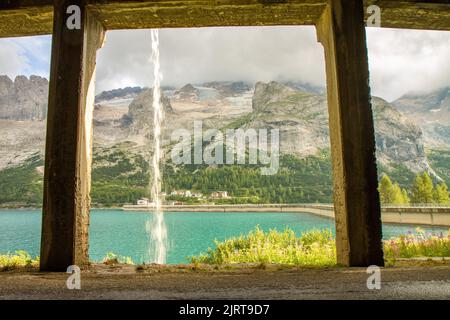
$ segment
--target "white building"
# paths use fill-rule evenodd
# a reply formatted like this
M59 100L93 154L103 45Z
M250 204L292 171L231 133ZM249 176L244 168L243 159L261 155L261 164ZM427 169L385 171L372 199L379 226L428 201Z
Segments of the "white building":
M216 192L212 192L210 197L214 199L218 199L229 198L228 193L227 195L227 191L214 191Z
M151 199L146 198L142 198L138 200L137 201L137 205L153 205L154 203L149 200Z

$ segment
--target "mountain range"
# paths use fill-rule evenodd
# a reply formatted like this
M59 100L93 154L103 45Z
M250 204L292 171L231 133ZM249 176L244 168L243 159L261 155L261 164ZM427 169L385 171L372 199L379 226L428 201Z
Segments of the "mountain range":
M170 165L169 152L173 144L170 138L172 131L179 128L192 130L194 120L202 120L204 129L251 128L279 128L281 155L307 165L310 159L319 159L329 148L327 101L325 89L295 82L275 82L250 84L241 81L217 82L197 84L187 84L181 88L163 87L163 100L165 119L163 130L163 145L166 156L166 174L173 175L180 169ZM422 94L408 94L391 103L377 97L372 97L377 155L380 171L396 176L401 184L409 184L415 172L427 171L437 180L449 181L450 93L449 87L434 92ZM92 200L98 203L108 203L106 198L114 186L116 194L122 191L128 197L120 198L122 202L134 202L133 198L144 193L148 182L148 161L152 131L152 89L135 87L111 90L97 95L94 110L94 143L93 188L97 190ZM38 186L42 174L48 83L46 79L34 76L28 78L19 75L14 81L3 75L0 80L0 183L3 175L11 178L13 168L27 168L31 180ZM199 181L179 185L169 176L166 188L188 188ZM14 198L0 197L0 202L14 202ZM203 166L201 170L216 170L210 166ZM121 183L130 184L128 189Z

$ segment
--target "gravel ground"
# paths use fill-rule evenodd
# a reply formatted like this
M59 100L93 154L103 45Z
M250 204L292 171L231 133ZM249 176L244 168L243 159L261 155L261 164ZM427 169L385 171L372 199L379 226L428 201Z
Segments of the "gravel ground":
M152 266L137 271L135 266L114 266L96 265L81 271L81 290L70 290L66 288L66 281L69 275L65 273L47 273L19 270L0 272L0 299L450 299L450 264L427 266L406 266L383 268L381 272L381 290L368 290L366 284L368 275L365 268L344 268L310 269L289 268L280 266L267 266L260 268L255 266L223 267L217 270L211 267L195 269L191 266L176 266L166 267Z

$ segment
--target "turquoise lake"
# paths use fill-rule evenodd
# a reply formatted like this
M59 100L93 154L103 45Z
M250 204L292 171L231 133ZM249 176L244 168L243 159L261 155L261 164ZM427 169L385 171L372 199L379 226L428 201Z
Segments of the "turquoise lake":
M281 230L289 227L299 234L310 229L330 229L334 232L334 221L307 213L264 213L182 212L167 212L165 216L169 241L169 249L167 255L167 263L171 264L188 262L186 257L198 254L213 246L213 239L221 240L247 233L258 225L264 230L274 229ZM151 214L144 212L127 212L119 210L92 210L90 225L90 259L94 261L101 261L109 251L119 255L131 257L135 263L147 262L146 259L149 237L146 232L145 222L152 218ZM33 256L39 255L41 224L41 212L37 210L0 210L0 253L13 252L17 250L25 250ZM398 225L385 225L383 227L383 238L386 239L415 230L416 226ZM447 228L422 228L429 232L447 232Z

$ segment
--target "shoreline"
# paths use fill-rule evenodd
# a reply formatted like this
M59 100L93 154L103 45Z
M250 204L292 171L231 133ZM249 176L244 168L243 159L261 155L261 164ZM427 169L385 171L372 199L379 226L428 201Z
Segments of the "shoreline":
M236 205L162 205L163 210L167 212L221 212L225 213L230 212L265 212L269 213L286 212L304 212L330 219L335 219L333 204L238 204ZM385 206L381 208L382 223L405 225L415 225L445 227L450 227L450 207L442 207L434 206L430 207L420 206ZM154 208L148 205L125 205L122 207L115 206L111 207L94 207L90 210L121 210L125 212L150 211ZM20 211L33 210L42 210L42 208L36 207L0 207L0 211L3 210L7 211L10 210Z
M289 212L293 213L298 212L304 212L335 220L334 207L332 204L261 204L259 205L173 205L175 206L163 205L162 208L164 211L175 212L266 212ZM450 227L450 207L429 207L386 206L381 208L382 223L400 224L407 225L418 225L442 227ZM151 211L153 206L131 205L125 205L122 209L127 212L140 211Z

